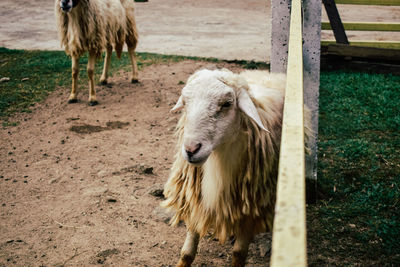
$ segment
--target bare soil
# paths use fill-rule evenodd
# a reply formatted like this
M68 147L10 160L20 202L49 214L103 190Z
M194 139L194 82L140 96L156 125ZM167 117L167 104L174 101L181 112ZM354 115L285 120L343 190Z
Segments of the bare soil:
M30 113L17 114L13 121L19 122L18 126L0 129L0 266L84 266L93 265L116 266L170 266L176 264L185 235L185 228L183 224L177 227L168 226L169 214L159 207L162 197L162 188L167 179L174 155L175 148L174 128L180 115L169 113L189 75L199 68L226 67L235 71L240 71L239 65L224 63L212 64L208 62L183 61L178 63L154 65L147 67L140 72L140 84L129 84L128 73L121 71L110 78L108 86L97 86L99 105L91 108L87 103L87 86L81 90L80 101L75 104L66 104L70 88L59 88L42 103L36 105ZM200 244L195 266L227 266L230 262L232 245L230 241L222 245L210 236L205 236ZM269 258L270 234L261 234L251 246L248 260L249 266L265 266Z
M137 51L190 56L209 57L232 60L243 60L270 61L271 30L270 1L260 0L204 0L200 1L182 0L150 0L147 2L135 3L136 10L135 14L139 33L139 42ZM37 0L33 2L28 0L2 0L0 7L0 46L15 49L62 50L57 35L54 13L54 0ZM354 21L381 22L397 22L400 15L400 7L384 6L338 5L340 16L344 22ZM392 32L365 32L347 31L349 41L366 40L400 41L400 33ZM322 39L334 39L332 31L322 31ZM328 21L324 7L322 7L322 21Z
M139 36L138 52L149 52L189 56L210 57L232 60L238 59L243 60L269 61L270 40L269 1L261 0L221 0L217 1L211 0L194 1L190 0L150 0L146 3L135 2L135 12ZM62 50L58 40L54 12L54 0L37 0L33 3L28 0L1 0L0 17L0 45L8 48L19 49Z

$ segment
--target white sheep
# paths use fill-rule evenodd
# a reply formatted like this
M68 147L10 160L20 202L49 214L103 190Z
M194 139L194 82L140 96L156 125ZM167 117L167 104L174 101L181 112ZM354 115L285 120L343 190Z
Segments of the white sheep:
M128 51L132 65L132 83L138 82L138 72L135 51L138 39L134 13L134 5L133 0L55 0L55 10L59 35L62 44L65 48L65 52L72 57L72 88L68 102L73 103L77 102L77 92L79 68L79 59L86 51L90 52L87 66L87 70L89 81L89 105L97 105L96 93L94 86L94 67L96 59L100 57L104 50L106 53L103 70L100 80L101 84L107 84L108 70L111 58L113 47L118 57L121 57L123 46L126 41L128 47Z
M233 249L232 266L244 266L249 244L257 233L268 231L272 229L282 121L285 81L285 74L270 74L266 71L245 71L237 75L227 70L202 70L191 75L173 111L184 110L177 127L178 151L168 180L164 188L165 200L162 205L176 212L170 223L177 224L181 219L185 222L187 229L187 236L181 251L181 256L177 266L190 266L195 257L199 238L211 230L221 243L234 234L236 240Z

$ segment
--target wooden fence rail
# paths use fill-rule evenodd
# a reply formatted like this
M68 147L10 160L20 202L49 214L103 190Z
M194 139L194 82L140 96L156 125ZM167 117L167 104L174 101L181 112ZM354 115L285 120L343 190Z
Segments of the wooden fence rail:
M302 13L301 0L292 0L290 26L287 74L287 80L285 98L280 156L277 190L277 197L273 230L271 264L272 267L285 266L307 266L306 247L305 194L305 164L304 141L303 108L303 59L302 36Z
M368 47L388 49L396 50L400 50L400 41L385 41L367 40L349 41L344 30L357 31L383 31L400 32L400 23L390 22L344 22L343 24L341 20L335 4L371 5L390 6L400 6L400 0L322 0L325 6L330 22L322 22L321 27L322 30L333 30L336 41L332 40L321 40L321 46L328 46L336 43L359 47ZM367 58L370 52L366 52ZM393 51L389 51L389 53L393 53Z
M398 23L386 22L379 23L381 22L376 23L372 22L344 22L343 25L345 30L362 31L392 31L397 32L395 31L400 31L400 24ZM324 30L332 30L332 28L329 22L322 22L321 29Z
M398 0L335 0L336 4L343 4L362 5L373 5L392 6L400 6L400 1Z

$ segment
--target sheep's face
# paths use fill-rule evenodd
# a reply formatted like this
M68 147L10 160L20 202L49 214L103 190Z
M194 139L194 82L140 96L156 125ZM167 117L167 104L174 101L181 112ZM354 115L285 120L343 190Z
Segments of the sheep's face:
M216 71L202 70L197 72L188 79L187 85L183 88L181 97L176 105L172 110L177 110L184 108L186 118L184 127L183 140L181 151L184 158L189 162L193 164L200 165L204 163L212 152L222 145L233 141L238 132L240 126L239 109L243 110L240 102L244 98L250 101L253 108L255 108L246 91L240 89L237 81L234 86L228 84L237 76L229 71L214 70Z
M72 9L74 7L78 5L79 0L60 0L60 7L63 12L66 13L70 12Z

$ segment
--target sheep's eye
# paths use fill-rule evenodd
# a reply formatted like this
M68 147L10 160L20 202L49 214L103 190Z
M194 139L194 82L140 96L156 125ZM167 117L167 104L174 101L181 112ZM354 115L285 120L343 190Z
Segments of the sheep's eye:
M229 101L225 102L220 106L223 108L228 108L233 104Z

